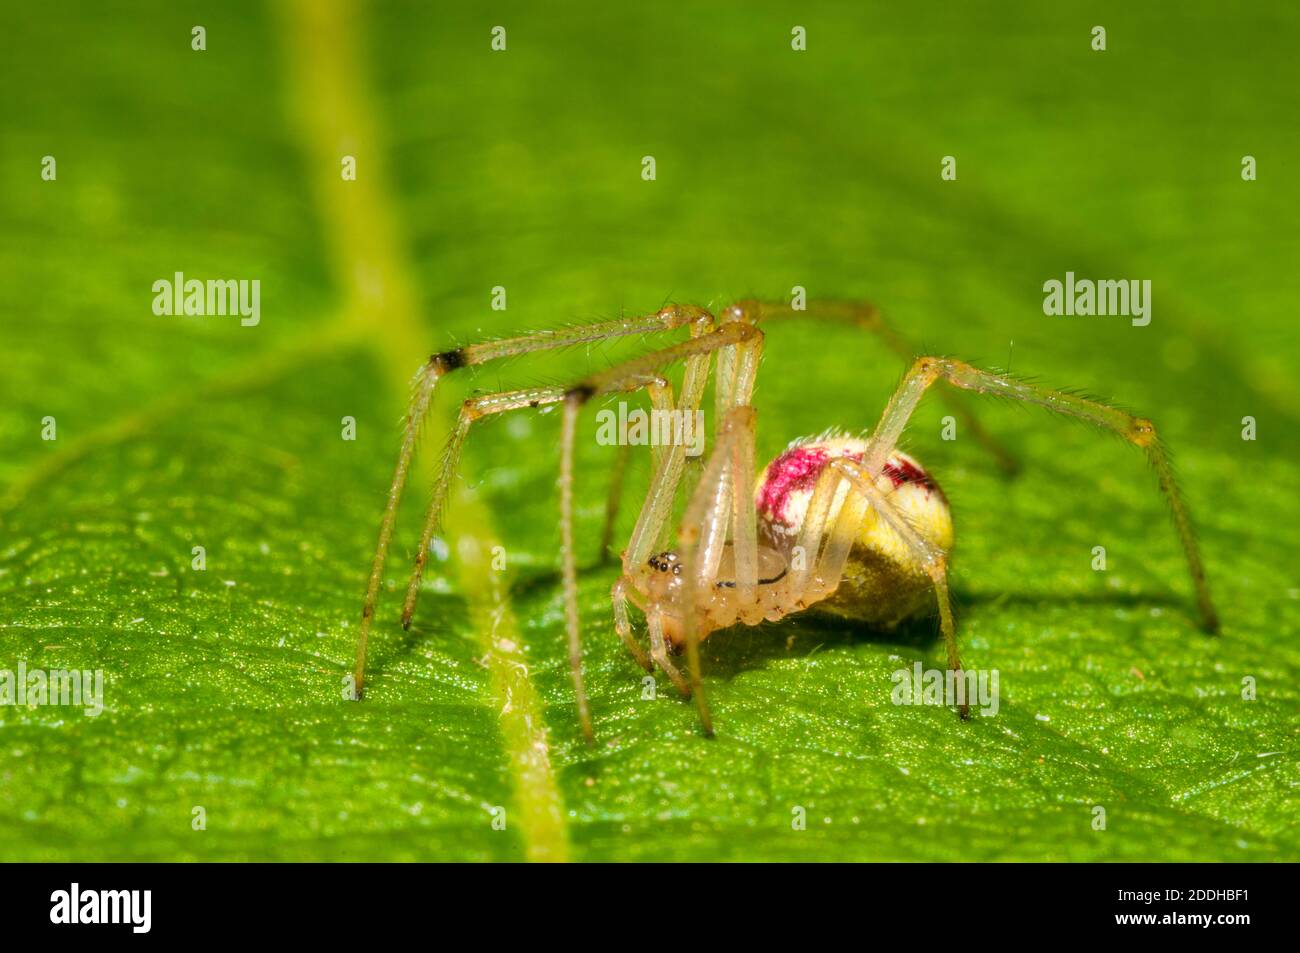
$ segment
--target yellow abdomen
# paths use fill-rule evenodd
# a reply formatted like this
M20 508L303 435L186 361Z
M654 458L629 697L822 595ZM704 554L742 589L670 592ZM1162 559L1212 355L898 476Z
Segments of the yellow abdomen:
M934 611L936 598L929 577L902 538L870 507L858 526L845 529L855 535L840 583L834 594L812 607L817 610L888 629L909 618ZM789 558L800 534L815 484L825 466L834 456L861 460L867 445L863 439L848 437L821 437L794 443L763 471L756 490L760 539ZM913 457L895 450L875 482L919 534L946 553L954 542L950 510L943 492ZM845 483L831 512L837 512L848 487Z

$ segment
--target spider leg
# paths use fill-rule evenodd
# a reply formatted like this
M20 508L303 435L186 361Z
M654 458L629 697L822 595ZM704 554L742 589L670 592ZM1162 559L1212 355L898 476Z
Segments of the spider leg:
M731 528L735 577L736 601L746 621L762 614L755 595L758 563L756 513L752 498L756 414L749 401L762 349L761 332L752 341L719 357L717 390L734 403L722 418L712 454L697 484L682 519L679 535L684 581L682 600L685 607L684 630L691 686L706 737L713 737L712 719L703 690L700 667L697 599L712 588ZM739 326L754 327L746 321Z
M446 371L434 358L430 360L417 374L411 401L406 415L396 469L389 489L363 604L362 617L358 638L353 676L355 697L359 699L364 691L365 667L368 637L382 579L383 570L391 540L397 510L408 475L419 432L425 419L437 380Z
M918 350L883 319L878 308L870 302L814 299L807 302L806 310L796 310L786 301L744 301L735 306L756 321L778 319L818 319L847 324L864 330L876 336L905 362L911 362ZM963 426L996 461L1000 469L1009 476L1019 472L1020 463L1012 453L982 425L963 400L955 393L945 392L942 398L954 414L961 419Z
M560 482L562 563L568 656L583 731L588 741L595 740L582 676L580 628L577 599L576 560L573 533L573 460L577 418L582 405L594 395L645 387L650 393L654 407L671 408L671 387L665 379L649 373L654 364L646 359L663 352L656 352L607 371L565 392L561 447L561 471ZM623 639L642 666L646 664L644 655L631 637L630 628ZM707 339L694 337L687 345ZM635 365L642 370L628 370L629 365ZM616 609L616 631L620 628ZM663 448L656 448L657 456ZM675 356L665 361L680 359Z
M957 676L959 712L962 719L969 719L969 702L964 693L964 683L955 630L955 625L947 579L947 554L925 539L875 484L870 471L863 466L845 458L831 460L827 468L844 475L856 492L849 495L850 499L856 497L868 503L904 542L930 578L936 593L942 631L946 647L949 667ZM856 527L860 525L863 514L862 509L845 516L850 507L846 501L841 517L850 521L844 527L848 532L839 533L844 539L845 555Z
M435 484L421 539L421 550L409 581L403 618L404 628L410 625L431 540L439 527L444 506L466 440L473 425L491 416L521 409L529 409L564 403L560 486L562 559L566 607L566 631L569 642L569 656L578 708L585 735L591 737L589 708L581 675L576 602L576 572L574 564L572 528L573 430L579 401L572 387L536 387L477 396L464 401L454 430L445 451ZM627 392L663 385L663 379L649 372L638 372L608 383L601 393Z
M910 549L917 563L923 567L935 589L950 668L960 676L961 670L946 572L946 554L924 539L871 480L861 466L846 458L831 459L818 478L805 516L799 543L805 554L804 569L793 578L790 589L798 597L800 609L838 587L851 548L869 506L876 510ZM963 719L969 718L969 704L962 695L958 709ZM838 512L832 507L837 498L842 498ZM842 497L840 492L847 481L850 488Z
M442 468L435 483L403 608L402 626L409 628L418 596L421 577L429 555L429 545L438 525L449 488L449 482L459 457L460 450L472 420L467 418L463 410L448 447ZM657 357L691 345L700 338L693 336L691 340L625 362L597 375L570 389L587 393L583 400L595 394L649 388L654 392L668 386L666 381L653 372L659 367L672 362L673 357L668 357L656 364ZM666 314L674 321L690 320L694 327L705 327L711 319L707 313L694 309L665 308L654 318L662 326ZM519 345L508 341L472 346L464 350L470 363L480 363L480 356L474 348L491 348L489 359L512 355ZM481 414L497 412L490 409L493 398L502 395L487 395L478 402L470 401L465 406L476 406ZM537 388L538 392L554 393L555 388ZM544 340L551 341L555 335L546 331ZM635 386L628 388L628 382L635 382ZM567 391L559 390L561 398ZM629 319L634 323L644 319ZM588 329L577 328L574 333ZM616 322L621 327L627 322Z
M688 461L683 447L675 445L662 451L656 462L649 492L624 555L624 573L640 568L656 546L666 542L669 534L668 519L678 490L682 485ZM720 422L732 406L747 402L752 389L761 347L759 343L757 351L738 366L734 347L714 348L717 352L717 418ZM707 354L700 353L687 361L680 397L676 406L679 413L692 413L700 407L709 371ZM751 316L733 307L719 323L718 331L732 324L751 327L738 340L762 339ZM708 329L698 322L692 326L692 336L703 336ZM693 467L687 480L690 493L698 480L698 474ZM690 460L698 465L698 458Z
M627 374L643 373L679 361L687 362L678 410L688 414L698 408L707 380L710 356L715 352L726 354L738 348L752 354L755 365L763 333L747 322L728 323L708 333L694 331L690 340L631 360L592 377L571 391L573 411L590 397L606 391ZM675 442L659 453L659 461L637 523L623 559L624 576L643 567L668 518L684 466L685 448L682 442ZM690 687L669 657L659 612L651 605L646 619L651 642L651 657L683 693L690 695ZM613 592L616 631L630 648L635 645L628 626L625 632L627 593L626 586L616 585ZM576 579L571 585L566 574L566 602L573 606L571 618L576 619ZM671 404L671 392L664 384L658 401L666 410ZM637 646L631 653L643 664L644 655ZM696 651L694 677L698 683L698 655ZM573 638L577 637L577 625L571 622ZM574 669L575 678L580 678L580 669Z
M616 520L620 509L625 475L631 453L631 443L623 443L617 448L615 460L610 472L610 482L606 502L605 518L598 551L601 564L608 562L612 555L611 549ZM653 464L651 470L658 469Z
M692 686L682 675L669 656L660 612L652 606L646 618L652 647L651 652L652 659L668 676L684 697L690 697L692 693ZM706 721L706 733L711 735L711 729ZM696 696L697 700L702 697L697 691ZM707 707L705 710L707 719Z
M415 447L438 380L446 374L461 367L481 365L500 358L618 337L673 329L690 324L694 335L712 325L712 316L703 309L687 306L670 306L650 315L625 318L576 327L536 332L512 338L475 344L434 355L418 370L403 427L403 436L397 463L388 493L363 604L354 671L354 688L357 699L363 695L368 639L395 522L396 513L409 473Z
M582 728L588 739L594 738L581 672L580 632L578 623L576 573L572 528L573 452L577 412L591 397L646 388L667 388L667 383L657 372L671 363L701 356L705 358L714 350L732 346L762 334L748 325L731 325L626 361L568 388L540 387L480 396L465 401L448 445L434 485L421 536L420 546L408 585L402 623L408 627L419 595L422 573L428 558L429 544L440 525L443 509L465 440L473 424L487 416L517 409L564 402L564 413L560 488L563 577L569 659Z
M757 597L758 573L757 513L753 497L755 461L756 412L746 404L730 412L737 421L732 425L740 430L730 440L731 532L735 579L734 585L741 621L748 625L756 624L763 619L763 609Z
M696 609L699 598L712 590L732 522L749 527L735 532L733 553L736 575L737 604L745 605L743 593L747 592L751 603L757 580L757 550L754 506L748 494L753 480L742 482L734 477L747 458L751 470L756 414L752 407L746 405L731 409L720 426L712 453L683 516L679 532L679 547L683 573L682 603L684 610L683 620L691 691L684 693L694 695L705 735L713 736L711 715L702 688L699 657L699 619Z
M582 400L573 390L565 393L561 443L560 498L561 520L561 551L568 658L580 720L585 737L590 742L594 740L589 705L582 675L580 629L577 602L576 560L574 547L572 490L573 484L573 454L578 413Z
M627 581L621 576L611 589L611 598L614 608L616 632L638 664L648 672L653 673L654 667L653 662L633 636L627 609L629 599Z
M642 568L654 548L662 539L685 467L686 449L681 443L674 443L661 454L632 534L623 555L624 574L629 575ZM699 407L707 384L711 354L730 345L760 336L761 332L747 325L739 325L704 333L697 324L692 329L693 341L717 341L717 346L701 347L685 357L685 370L677 407L679 414L694 413Z
M1007 376L982 370L961 361L937 357L922 357L917 359L888 403L862 462L863 469L868 473L878 472L897 442L919 401L931 384L941 380L957 388L1021 400L1076 418L1117 434L1144 451L1157 476L1158 483L1170 509L1195 588L1202 625L1209 632L1217 631L1219 625L1194 533L1189 511L1177 483L1170 458L1150 421L1092 399L1053 390Z
M818 478L802 526L799 543L804 557L802 570L794 576L791 585L792 591L800 594L800 608L817 601L838 587L855 537L867 509L867 499L860 494L849 493L839 494L845 482L845 475L833 466L827 466ZM838 497L842 499L838 512L832 507Z
M608 561L617 517L620 509L625 475L632 448L629 443L622 443L618 448L614 464L611 470L610 485L606 502L606 512L599 550L599 558L602 563ZM654 411L661 414L671 412L676 409L671 385L665 381L662 386L657 385L647 388ZM667 450L666 446L656 442L651 447L651 472L657 472Z

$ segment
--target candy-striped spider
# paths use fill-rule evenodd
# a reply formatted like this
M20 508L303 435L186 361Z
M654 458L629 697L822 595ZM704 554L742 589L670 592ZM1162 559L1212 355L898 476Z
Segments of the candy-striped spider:
M622 559L622 574L612 589L614 629L645 670L662 669L684 695L694 695L706 735L713 729L701 688L698 643L717 629L780 618L811 607L877 626L889 626L936 605L950 668L961 670L947 580L947 566L953 535L947 500L928 473L895 446L922 396L933 383L1032 403L1114 432L1145 452L1169 507L1190 568L1203 627L1213 632L1218 625L1188 513L1168 458L1151 422L1092 399L1058 391L942 357L915 358L868 440L828 435L795 442L754 480L755 411L749 403L764 341L760 320L817 317L851 323L876 333L908 359L913 353L868 304L825 302L797 310L786 304L746 302L724 308L718 317L699 307L669 306L654 314L477 344L434 355L419 371L365 597L354 676L358 698L363 689L367 641L395 518L419 430L439 378L452 371L523 353L686 327L690 338L627 361L569 387L534 387L466 399L436 479L401 618L409 627L428 555L464 441L475 422L495 413L559 404L563 407L560 473L561 559L569 659L582 729L592 738L591 717L582 677L573 532L573 453L579 409L595 396L646 389L656 410L695 411L702 402L711 364L716 356L716 422L714 443L674 535L670 523L687 456L681 444L656 449L650 488ZM966 427L1010 470L1012 460L957 403ZM628 602L645 614L649 652L633 637ZM686 365L677 398L662 371L678 361ZM670 656L684 648L689 675L684 677Z

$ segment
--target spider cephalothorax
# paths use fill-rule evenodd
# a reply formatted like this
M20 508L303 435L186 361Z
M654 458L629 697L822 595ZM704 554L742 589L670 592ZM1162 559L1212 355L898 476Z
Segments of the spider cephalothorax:
M755 410L749 405L764 341L759 321L819 317L846 322L878 334L906 357L910 350L868 304L810 301L806 307L744 301L714 315L704 308L672 305L652 314L479 344L436 354L418 376L363 606L355 675L358 698L364 685L366 646L396 513L419 431L439 377L507 356L630 335L689 327L690 338L622 363L566 388L540 387L476 396L464 402L435 486L401 617L409 626L425 565L463 442L475 422L497 413L562 404L560 491L562 572L570 665L582 730L592 738L591 718L582 679L573 530L573 454L578 415L584 404L598 396L645 389L657 410L697 413L716 357L714 442L674 533L671 521L685 466L685 446L656 447L653 476L612 592L615 630L640 665L664 671L683 693L695 695L706 734L712 725L701 691L697 643L719 629L777 619L811 608L876 626L890 626L930 608L937 609L951 669L961 672L946 568L954 534L947 498L922 466L896 446L921 397L933 384L1032 403L1112 432L1144 451L1168 503L1187 559L1205 629L1218 627L1189 517L1168 458L1151 422L1075 393L1056 391L944 357L915 358L869 437L828 434L795 441L757 476L754 471ZM960 404L953 407L964 428L1010 472L1015 463ZM644 612L650 652L633 636L629 602ZM686 366L678 395L661 371L679 361ZM689 683L669 657L671 650L687 649ZM617 509L617 478L607 513L606 540ZM661 540L672 535L678 545L665 551Z

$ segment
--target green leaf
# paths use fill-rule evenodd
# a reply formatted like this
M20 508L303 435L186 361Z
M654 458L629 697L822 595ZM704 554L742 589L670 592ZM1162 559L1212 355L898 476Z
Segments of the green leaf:
M499 6L489 19L461 5L299 3L185 11L0 14L7 70L0 289L0 669L103 669L105 709L0 706L0 856L4 859L462 859L1295 860L1300 593L1297 577L1296 178L1287 171L1300 150L1293 112L1295 10L1283 3L1246 13L1200 2L1173 18L1129 5L1033 5L997 18L980 9L789 9L777 4ZM973 439L941 440L942 403L927 400L906 438L951 497L958 532L952 578L966 666L1000 671L1000 712L962 724L949 709L891 704L894 671L945 664L933 621L891 635L802 618L714 634L702 649L718 738L702 738L694 708L661 679L653 700L613 632L608 593L618 571L596 559L612 452L596 444L593 414L580 421L577 503L582 627L598 744L582 743L568 675L557 567L557 415L523 413L474 431L448 519L449 558L432 566L412 630L398 625L402 588L438 449L458 403L471 391L578 377L653 343L618 342L491 367L440 386L387 571L363 703L342 698L410 375L430 352L482 337L652 309L669 300L719 305L746 295L785 297L796 284L815 296L870 298L919 350L946 353L1108 396L1156 420L1177 455L1224 624L1221 637L1199 633L1181 552L1140 453L1082 427L1001 402L969 405L1025 466L1007 481ZM902 372L896 355L853 330L811 322L771 326L757 393L760 457L829 426L870 429ZM1042 283L1065 275L1152 280L1152 322L1043 315ZM151 283L175 274L261 280L261 322L153 314ZM626 539L648 472L638 455L618 528ZM1106 25L1108 50L1091 50L1091 24ZM189 48L193 23L207 27L207 51ZM357 181L340 178L341 156L357 156ZM807 27L808 51L790 49L793 25ZM1257 157L1258 181L1241 180L1242 156ZM507 26L507 51L489 49L495 24ZM57 157L57 180L40 179L43 155ZM490 310L496 285L508 288L508 311ZM944 155L957 158L957 180L939 178ZM1108 570L1092 571L1092 547L1106 547Z

